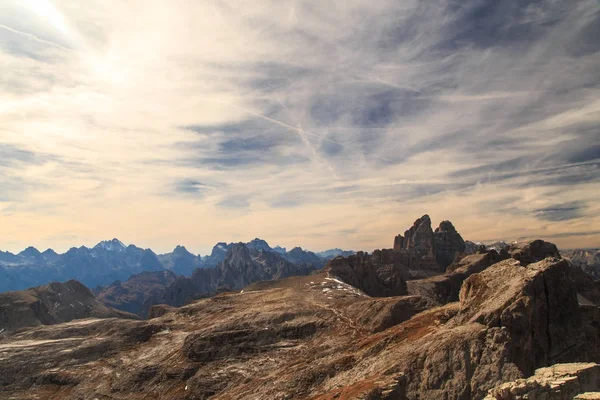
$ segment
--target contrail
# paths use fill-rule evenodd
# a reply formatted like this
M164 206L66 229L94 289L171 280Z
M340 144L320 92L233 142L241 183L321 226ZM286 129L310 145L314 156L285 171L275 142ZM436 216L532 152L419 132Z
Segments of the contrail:
M240 106L218 100L214 100L214 101L234 107L239 109L251 115L256 117L289 129L298 133L307 135L317 137L325 141L339 145L345 148L348 148L345 144L305 130L285 123L281 121L272 118ZM377 155L372 154L373 157L380 159L389 163L393 165L393 161L384 157Z
M74 54L78 54L77 51L67 48L58 44L54 42L45 40L40 38L33 34L17 30L5 25L0 24L0 28L8 31L22 36L30 40L49 45L54 47Z
M310 150L314 158L320 163L327 167L332 173L335 179L340 179L339 178L335 170L331 165L325 158L320 156L318 152L315 148L310 142L306 136L305 131L302 129L300 124L298 124L298 134L301 138L304 143ZM277 97L277 102L287 111L289 112L289 108Z
M386 81L383 80L377 76L376 76L372 78L368 78L368 80L372 80L371 81L380 83L387 86L393 87L397 89L406 90L418 93L422 93L423 92L419 90L411 87L400 85Z

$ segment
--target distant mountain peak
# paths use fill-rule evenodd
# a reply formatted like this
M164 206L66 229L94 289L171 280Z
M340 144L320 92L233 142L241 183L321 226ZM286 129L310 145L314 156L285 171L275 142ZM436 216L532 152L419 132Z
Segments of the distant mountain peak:
M285 254L287 250L286 249L285 247L282 247L278 245L271 250L280 254Z
M177 245L173 251L173 254L177 256L194 256L195 258L195 255L188 251L186 247L181 245Z
M94 249L99 249L101 248L110 251L122 251L126 249L127 247L124 243L119 240L115 238L111 240L107 240L99 242L95 247L94 245Z
M40 257L41 255L41 253L35 247L31 246L22 251L18 254L19 256L30 257Z
M247 243L246 244L247 247L251 249L270 251L272 251L273 250L265 240L258 238L256 238L251 241Z

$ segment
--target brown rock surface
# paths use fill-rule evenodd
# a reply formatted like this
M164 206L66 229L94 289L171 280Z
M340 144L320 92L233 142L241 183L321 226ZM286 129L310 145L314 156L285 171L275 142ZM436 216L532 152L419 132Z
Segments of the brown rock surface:
M528 242L520 242L511 244L508 250L511 257L520 261L522 265L525 265L542 260L548 257L552 257L561 258L560 254L556 246L552 243L541 240L536 240Z
M412 280L407 282L407 288L408 294L424 296L434 300L439 304L445 304L449 302L458 301L460 289L464 280L471 275L482 271L502 259L494 250L488 252L468 255L448 267L446 274L422 279Z
M443 271L456 260L458 256L465 252L465 242L461 236L450 221L442 221L439 226L435 231L433 235L433 246L437 263Z
M593 363L571 363L567 364L557 364L550 367L537 369L534 375L528 378L505 383L495 388L489 390L486 400L513 400L536 399L559 400L584 399L600 399L597 393L582 393L600 389L600 365Z

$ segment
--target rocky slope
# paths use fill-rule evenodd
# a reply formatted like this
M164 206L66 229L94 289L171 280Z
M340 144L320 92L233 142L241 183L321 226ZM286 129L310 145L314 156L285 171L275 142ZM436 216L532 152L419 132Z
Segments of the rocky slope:
M446 273L468 275L459 289L458 301L449 302L424 290L422 295L374 297L334 276L334 267L313 275L255 283L238 292L227 292L177 308L158 306L150 313L154 318L148 321L92 320L31 328L0 340L0 397L19 399L41 398L88 399L98 398L127 399L161 398L202 399L279 399L296 398L319 399L480 399L500 384L532 376L536 369L558 363L578 361L597 361L600 357L598 291L595 282L565 261L553 255L536 262L532 261L553 248L545 242L515 246L512 257L493 263L500 254L491 251L456 262ZM255 268L247 262L260 262L259 256L240 248L235 253L242 260L228 263L239 271ZM389 281L380 267L364 274L378 284L392 289L399 282ZM383 254L374 257L376 266L389 265Z
M0 293L0 333L7 333L25 327L57 324L77 319L90 318L112 318L116 317L127 318L135 318L133 315L109 308L98 301L87 287L76 281L71 280L65 283L53 283L23 291Z
M134 275L124 282L117 281L112 284L102 288L95 289L95 294L100 302L105 305L113 308L132 313L137 314L143 317L147 317L147 312L154 303L155 299L161 296L165 288L177 281L177 275L170 271L158 271L154 272L145 272Z

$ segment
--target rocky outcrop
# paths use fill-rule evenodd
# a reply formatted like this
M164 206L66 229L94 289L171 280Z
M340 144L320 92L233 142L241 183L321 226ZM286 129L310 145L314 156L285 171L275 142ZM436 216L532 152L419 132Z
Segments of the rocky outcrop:
M536 368L562 361L595 359L599 354L592 354L581 339L582 320L577 298L577 290L567 261L549 258L537 263L530 264L526 267L514 259L510 259L500 262L480 273L469 277L463 284L460 294L461 311L455 320L456 325L474 321L490 327L504 327L512 339L511 346L511 357L513 361L526 376L532 374Z
M402 235L395 236L393 249L375 250L371 255L360 252L353 256L331 260L324 269L330 274L364 291L369 295L378 297L403 295L408 293L424 295L443 304L449 301L456 301L461 282L468 275L457 273L450 277L440 275L453 261L458 260L465 250L465 243L450 221L443 221L434 233L431 228L431 221L427 214L415 221L412 227ZM420 281L412 285L413 291L406 291L406 282L415 282L416 279ZM487 266L496 261L486 260L482 262ZM480 271L475 266L472 273Z
M433 249L433 244L434 240L430 217L426 214L415 221L412 227L405 231L404 236L398 235L394 241L394 250L398 251L403 250L416 251L423 255L434 256Z
M513 259L519 260L522 265L527 265L544 259L548 257L562 258L556 246L552 243L541 240L536 240L528 242L519 242L511 244L508 249L508 252Z
M56 282L23 291L0 293L0 334L26 327L57 324L77 319L93 318L135 318L134 315L116 310L105 306L96 299L89 289L77 281L72 280L65 283Z
M557 364L550 367L537 369L534 375L528 378L506 383L489 390L485 400L514 400L537 399L568 400L575 399L596 399L600 397L592 397L593 393L585 393L600 390L600 365L593 363L571 363L569 364Z
M382 250L374 252L372 256L363 252L347 257L338 257L330 261L324 270L331 275L363 291L371 296L380 297L407 295L405 276L409 273L400 264L396 262L396 254L390 250Z
M465 242L461 236L450 221L442 221L439 226L435 231L433 237L433 247L435 252L436 260L439 266L444 270L456 260L458 256L465 252Z
M504 258L494 251L489 251L484 253L472 254L464 257L448 267L445 274L423 279L413 280L407 282L407 290L409 295L418 295L430 298L440 304L444 304L459 300L459 293L462 285L465 279L474 274L482 271Z
M344 309L344 313L366 329L371 332L380 332L406 321L421 312L434 307L437 305L431 298L419 296L402 296L400 297L374 298L370 298L355 302Z
M413 261L421 261L419 265L406 265L410 268L432 268L443 272L447 266L454 262L459 255L465 253L465 243L461 236L450 221L442 221L434 233L431 227L431 221L429 215L425 215L416 220L412 227L402 235L397 235L394 240L394 250L403 253L408 253L411 257L404 257L410 260L413 264L417 264Z

